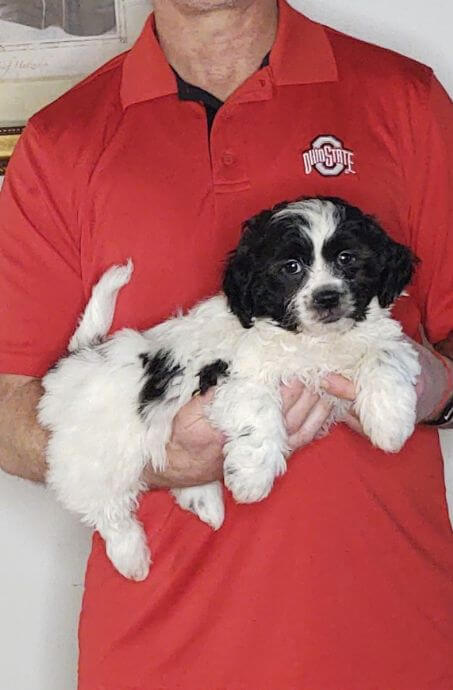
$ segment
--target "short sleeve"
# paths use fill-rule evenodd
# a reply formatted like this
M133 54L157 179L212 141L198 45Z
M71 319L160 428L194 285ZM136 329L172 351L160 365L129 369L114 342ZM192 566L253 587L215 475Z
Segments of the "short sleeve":
M414 249L421 262L417 270L416 283L422 309L423 322L429 340L434 344L445 339L453 328L453 104L448 95L436 79L432 77L428 96L418 114L413 114L414 151L408 176L411 187L411 199L409 221Z
M40 132L35 125L29 124L18 142L8 169L0 195L0 372L21 374L41 377L64 351L82 309L84 300L80 268L80 243L77 231L71 166L65 158L56 141Z

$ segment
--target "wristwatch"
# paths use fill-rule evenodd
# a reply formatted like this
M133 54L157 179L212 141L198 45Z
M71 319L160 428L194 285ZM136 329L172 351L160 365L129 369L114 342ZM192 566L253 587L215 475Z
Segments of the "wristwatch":
M427 425L430 425L438 427L451 423L453 420L453 396L446 404L444 408L438 417L434 420L423 422Z

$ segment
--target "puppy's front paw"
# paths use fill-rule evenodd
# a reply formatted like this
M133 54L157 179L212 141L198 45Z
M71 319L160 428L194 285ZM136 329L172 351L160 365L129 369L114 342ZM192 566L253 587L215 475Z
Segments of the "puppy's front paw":
M240 503L248 503L260 501L267 497L272 488L275 478L286 470L286 463L283 454L278 452L266 455L261 461L252 464L249 458L257 452L256 448L240 453L228 453L224 463L224 483L232 493L235 500Z
M416 406L415 389L408 389L404 391L400 388L391 396L386 392L382 394L375 390L367 394L362 391L356 403L356 409L365 432L375 446L387 452L398 453L413 432L416 420Z
M208 484L180 489L173 489L171 492L179 506L184 509L192 512L215 530L219 529L223 523L224 519L224 505L222 488L220 482L213 482Z
M137 523L133 523L129 530L110 535L106 542L107 554L115 567L124 577L137 581L143 581L148 575L151 562L151 555L146 540L146 536L142 527Z
M387 452L396 453L400 451L408 439L412 434L414 430L414 424L408 425L389 420L385 425L371 424L369 429L363 424L364 431L369 437L373 445Z

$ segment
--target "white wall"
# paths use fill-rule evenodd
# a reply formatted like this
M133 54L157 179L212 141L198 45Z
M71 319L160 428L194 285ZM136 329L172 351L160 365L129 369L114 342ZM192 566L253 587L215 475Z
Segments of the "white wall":
M391 49L420 61L434 68L438 76L448 90L453 96L453 45L451 39L451 31L453 24L453 2L449 0L289 0L290 4L314 19L348 34Z
M64 512L42 488L17 479L0 475L0 690L76 690L76 626L82 591L84 565L88 552L90 535L73 517ZM292 4L316 19L351 34L399 51L433 66L441 79L453 95L453 45L450 34L453 23L453 7L450 0L324 0L292 0ZM453 486L453 432L445 432L444 441L449 448L451 482Z

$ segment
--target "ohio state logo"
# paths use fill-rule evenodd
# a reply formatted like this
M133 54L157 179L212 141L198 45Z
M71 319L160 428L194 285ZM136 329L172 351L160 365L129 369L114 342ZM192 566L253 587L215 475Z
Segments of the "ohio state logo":
M310 150L303 152L302 156L306 175L311 174L313 170L324 176L338 176L344 172L346 174L355 174L354 165L354 153L347 149L345 149L342 141L332 135L323 135L318 137L312 142Z

